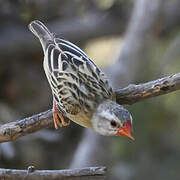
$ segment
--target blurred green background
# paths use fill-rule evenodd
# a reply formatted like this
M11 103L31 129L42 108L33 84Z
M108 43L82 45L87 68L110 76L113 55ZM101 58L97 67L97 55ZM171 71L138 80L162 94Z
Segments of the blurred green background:
M31 33L27 27L30 21L37 19L45 23L51 31L71 41L81 47L98 66L105 71L114 87L123 87L131 83L141 83L156 79L171 74L178 73L180 68L180 0L62 0L0 0L0 125L5 123L33 115L46 110L52 108L52 99L51 92L42 67L43 53L39 42ZM180 91L136 103L130 106L126 106L133 116L134 122L134 135L136 139L134 142L124 137L104 137L77 125L72 122L71 126L61 128L57 131L53 128L38 132L19 139L14 142L0 144L0 168L15 168L26 169L29 165L33 165L38 169L60 169L102 165L108 167L107 179L118 180L146 180L151 179L176 180L180 179L179 171L180 165Z

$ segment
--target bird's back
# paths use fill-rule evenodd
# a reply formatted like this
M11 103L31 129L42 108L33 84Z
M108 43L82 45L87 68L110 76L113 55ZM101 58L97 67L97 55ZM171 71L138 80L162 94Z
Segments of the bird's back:
M29 26L31 31L39 38L43 48L44 52L44 69L50 85L52 90L53 96L57 103L58 109L68 117L74 116L81 112L88 113L92 111L96 108L99 103L105 99L113 99L113 92L111 86L110 86L106 77L102 71L94 64L82 50L75 45L66 40L55 37L41 22L37 21L33 21Z

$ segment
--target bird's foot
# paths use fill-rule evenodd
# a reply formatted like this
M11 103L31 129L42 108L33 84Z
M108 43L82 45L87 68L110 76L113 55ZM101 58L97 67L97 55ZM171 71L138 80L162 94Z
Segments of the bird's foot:
M56 106L56 102L54 100L53 111L53 115L54 125L57 130L59 125L60 127L65 126L71 125L70 124L70 120L67 122L65 122L63 115L60 113Z

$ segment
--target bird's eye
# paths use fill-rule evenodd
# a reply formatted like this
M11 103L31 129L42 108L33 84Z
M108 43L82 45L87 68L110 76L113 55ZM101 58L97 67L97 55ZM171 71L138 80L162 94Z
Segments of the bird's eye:
M118 126L117 125L117 124L113 119L111 122L111 126L114 127Z

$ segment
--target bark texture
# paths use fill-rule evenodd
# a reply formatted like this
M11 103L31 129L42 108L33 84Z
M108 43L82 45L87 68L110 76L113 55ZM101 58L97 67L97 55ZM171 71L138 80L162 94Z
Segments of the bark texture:
M132 104L143 100L149 98L169 93L180 89L180 73L179 73L172 75L152 81L142 84L137 85L133 84L131 84L125 88L119 89L115 91L117 99L117 103L122 104ZM0 143L9 141L13 141L22 136L24 136L42 129L51 127L53 123L52 114L52 110L48 110L48 111L43 112L24 119L2 125L0 127Z
M29 168L27 169L29 170L22 170L8 169L4 169L0 168L0 179L5 180L47 180L51 179L52 180L101 180L105 179L105 175L106 169L105 167L88 167L86 168L77 169L59 170L36 170Z

